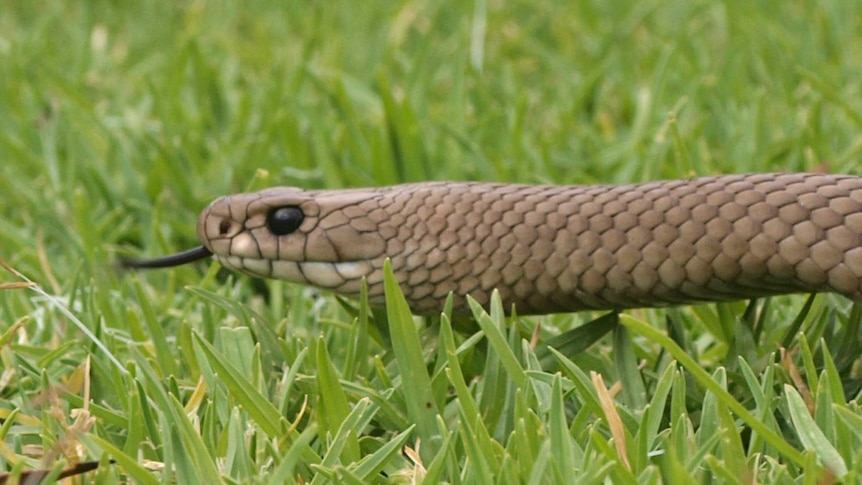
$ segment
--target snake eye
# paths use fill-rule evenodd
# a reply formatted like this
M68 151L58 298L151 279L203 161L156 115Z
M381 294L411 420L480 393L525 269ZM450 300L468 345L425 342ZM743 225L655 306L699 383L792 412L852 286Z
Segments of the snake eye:
M288 206L274 209L267 215L267 227L273 234L278 236L290 234L297 230L304 218L304 214L298 207L292 206Z

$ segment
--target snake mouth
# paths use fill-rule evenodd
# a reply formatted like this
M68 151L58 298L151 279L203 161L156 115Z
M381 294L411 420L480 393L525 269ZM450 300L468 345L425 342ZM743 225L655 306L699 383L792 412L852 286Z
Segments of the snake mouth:
M200 260L215 255L217 260L225 267L256 277L273 278L312 285L322 288L338 290L351 287L363 278L368 276L374 271L374 267L370 261L351 261L329 262L309 261L303 262L246 257L216 254L205 246L199 246L179 253L150 259L121 259L119 265L126 269L153 269L174 267Z
M149 259L126 259L124 258L120 260L120 266L127 269L152 269L173 267L193 262L212 256L213 254L206 246L199 246L194 248L171 255Z
M273 278L312 285L322 288L337 290L344 290L360 281L363 277L367 277L374 271L374 267L370 261L347 261L331 262L309 261L300 262L296 261L253 258L226 255L216 255L217 260L224 266L254 276L266 278Z

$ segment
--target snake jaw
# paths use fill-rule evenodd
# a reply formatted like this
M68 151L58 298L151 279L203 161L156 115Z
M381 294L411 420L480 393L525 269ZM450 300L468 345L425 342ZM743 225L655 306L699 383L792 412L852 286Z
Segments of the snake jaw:
M365 261L331 262L298 262L294 261L261 259L233 256L225 256L217 255L218 262L226 267L256 277L273 278L311 285L351 296L355 296L359 294L362 278L369 276L375 269L371 262Z

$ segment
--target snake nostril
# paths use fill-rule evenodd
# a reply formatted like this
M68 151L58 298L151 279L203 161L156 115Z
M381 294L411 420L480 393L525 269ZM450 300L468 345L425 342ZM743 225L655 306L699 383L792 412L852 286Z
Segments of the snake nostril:
M218 234L223 236L228 235L231 229L232 224L231 223L228 219L224 219L222 220L221 220L218 227L219 232L220 233Z

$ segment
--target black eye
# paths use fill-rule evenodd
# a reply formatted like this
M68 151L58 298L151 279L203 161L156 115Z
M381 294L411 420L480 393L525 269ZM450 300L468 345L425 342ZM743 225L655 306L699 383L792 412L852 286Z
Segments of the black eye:
M267 221L267 227L272 233L278 236L290 234L297 230L304 218L304 213L297 207L289 206L274 209L268 214Z

